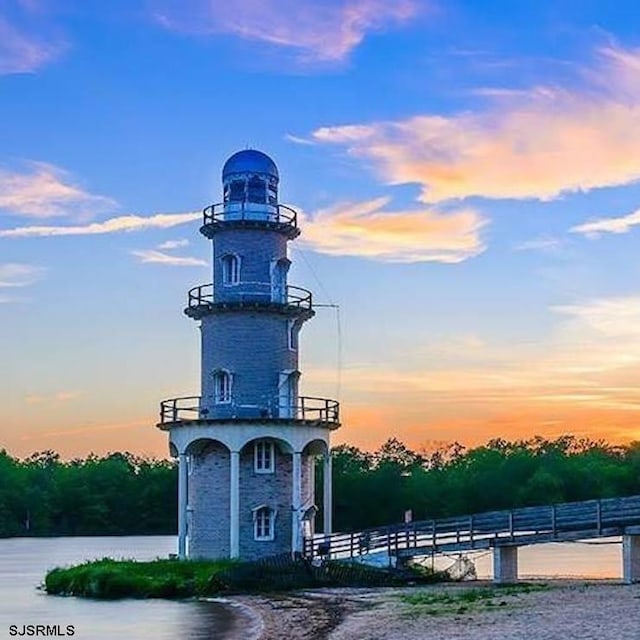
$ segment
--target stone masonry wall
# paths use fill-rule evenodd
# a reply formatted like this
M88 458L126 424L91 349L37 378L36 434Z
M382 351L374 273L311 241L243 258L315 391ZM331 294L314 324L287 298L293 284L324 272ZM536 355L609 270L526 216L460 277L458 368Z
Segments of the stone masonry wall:
M298 366L298 353L288 348L288 318L281 314L242 311L212 314L203 318L201 327L202 335L202 407L209 408L210 416L232 417L233 407L214 404L214 372L219 369L227 369L233 374L232 395L234 401L240 405L265 405L265 410L272 409L266 399L274 399L278 397L279 373L285 370L296 370Z
M253 442L242 450L240 457L240 558L249 560L291 551L292 501L292 457L290 453L285 453L276 445L275 473L271 474L255 473L254 468L254 455ZM255 541L254 536L253 509L264 504L277 511L273 541ZM302 499L303 504L311 497L309 493L309 466L312 460L307 456L303 456L302 463L303 490Z
M189 545L189 554L191 558L213 558L230 557L230 456L228 450L222 445L212 442L203 451L192 456L191 470L188 486L188 503L190 510L190 518L188 535Z
M269 284L271 280L271 267L272 261L287 258L287 238L274 230L260 229L230 229L218 232L215 236L213 242L213 281L216 301L235 300L241 291L249 292L256 291L255 283L264 283ZM241 259L240 276L241 283L237 285L224 285L222 281L222 271L220 259L227 254L235 254ZM268 298L270 294L270 286L264 289L264 293Z

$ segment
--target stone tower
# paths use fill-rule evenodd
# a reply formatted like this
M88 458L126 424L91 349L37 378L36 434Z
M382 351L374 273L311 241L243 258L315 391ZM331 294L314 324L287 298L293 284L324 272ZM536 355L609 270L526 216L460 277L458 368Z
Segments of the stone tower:
M304 322L314 316L312 292L288 284L287 243L299 236L296 211L278 203L279 172L273 160L259 150L247 149L230 156L222 169L223 202L205 208L201 232L213 244L213 282L190 289L185 314L201 324L201 395L162 401L159 428L169 433L170 452L179 459L178 553L181 558L231 558L253 559L281 553L302 551L304 538L311 539L315 529L314 476L316 459L322 457L324 468L323 532L331 533L331 484L330 431L339 427L339 406L335 400L299 396L299 333Z

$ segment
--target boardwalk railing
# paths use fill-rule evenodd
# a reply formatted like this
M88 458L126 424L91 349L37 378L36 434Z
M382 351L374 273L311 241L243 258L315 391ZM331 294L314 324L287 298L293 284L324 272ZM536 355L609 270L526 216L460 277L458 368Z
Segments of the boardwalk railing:
M320 534L305 540L305 554L312 557L319 554L342 558L354 557L377 551L403 557L451 551L482 549L505 545L521 545L621 535L627 533L640 534L640 495L628 497L586 501L481 513L457 517L428 520L346 533L338 533L327 536Z

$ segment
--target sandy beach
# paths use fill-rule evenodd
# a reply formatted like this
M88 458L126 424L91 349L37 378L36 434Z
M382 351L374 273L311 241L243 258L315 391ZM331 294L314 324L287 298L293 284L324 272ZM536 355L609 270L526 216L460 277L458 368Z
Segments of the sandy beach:
M254 614L250 629L238 637L248 640L437 640L564 640L574 638L584 640L640 640L640 585L630 586L609 582L550 581L546 583L532 583L532 588L497 589L488 582L476 582L396 589L325 589L272 597L244 596L233 599L241 608ZM249 621L251 614L247 613L245 619Z

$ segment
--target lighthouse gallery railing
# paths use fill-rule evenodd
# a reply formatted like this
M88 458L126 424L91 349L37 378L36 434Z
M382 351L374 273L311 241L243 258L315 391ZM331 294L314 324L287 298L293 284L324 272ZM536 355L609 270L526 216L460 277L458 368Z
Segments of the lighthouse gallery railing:
M219 301L215 299L213 283L209 283L192 288L188 293L188 308L192 309L200 307L210 306L218 302L227 302L260 303L265 301L275 304L283 304L288 306L311 310L313 305L312 293L304 288L291 285L287 285L282 294L274 291L270 283L257 282L241 283L252 290L245 290L234 293L225 292L224 298Z
M243 221L254 221L269 222L289 226L293 228L297 227L297 211L285 205L277 204L255 203L243 201L239 202L218 203L211 205L203 210L203 222L205 226L219 223Z
M277 397L263 398L257 403L245 399L232 396L231 402L213 406L213 410L203 409L200 395L170 399L162 401L160 407L160 424L164 424L202 420L219 419L285 419L300 420L330 424L339 424L339 402L331 399L315 397L299 396L294 403L284 403ZM219 417L216 412L217 406L222 411Z

